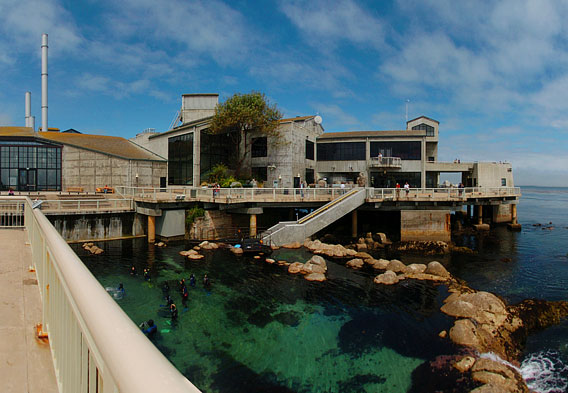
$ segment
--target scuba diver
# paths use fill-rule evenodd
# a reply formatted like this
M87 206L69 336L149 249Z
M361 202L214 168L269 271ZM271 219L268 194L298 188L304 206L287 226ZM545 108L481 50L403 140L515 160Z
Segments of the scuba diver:
M146 281L150 281L150 269L148 268L149 269L144 269L144 274L143 272L144 278Z
M172 307L170 306L174 303L172 298L168 295L165 297L166 303L166 307Z
M172 321L176 321L178 317L178 311L176 306L173 302L170 306L170 313Z
M166 282L165 282L162 288L162 291L165 296L168 296L169 294L170 288L168 283Z
M185 306L187 302L188 298L188 291L186 286L184 285L183 284L182 291L182 304Z
M134 276L135 274L136 276L137 272L135 267L134 264L131 268L130 273L130 275Z
M190 276L190 285L191 287L195 287L196 285L196 279L193 273Z
M151 319L146 322L144 322L139 326L147 337L151 338L155 335L157 331L157 327L152 319Z
M210 282L208 276L207 278L207 274L205 274L203 280L203 284L205 288L208 288L210 286Z
M119 284L119 285L117 289L117 292L123 295L125 294L125 290L122 282L120 283Z

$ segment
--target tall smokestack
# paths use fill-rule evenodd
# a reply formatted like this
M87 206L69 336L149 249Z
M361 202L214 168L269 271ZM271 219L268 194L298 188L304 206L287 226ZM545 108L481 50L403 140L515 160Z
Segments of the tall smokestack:
M48 129L48 66L48 61L47 57L48 51L48 35L43 33L42 38L42 71L41 75L42 83L42 105L41 103L42 111L42 131L47 133Z
M25 95L25 127L30 127L31 121L31 92L26 92Z

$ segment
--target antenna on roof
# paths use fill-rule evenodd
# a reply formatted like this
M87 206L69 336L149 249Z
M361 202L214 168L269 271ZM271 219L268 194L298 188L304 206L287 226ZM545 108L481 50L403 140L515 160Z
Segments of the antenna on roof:
M406 99L405 102L405 117L407 123L408 121L408 108L410 101L410 99Z

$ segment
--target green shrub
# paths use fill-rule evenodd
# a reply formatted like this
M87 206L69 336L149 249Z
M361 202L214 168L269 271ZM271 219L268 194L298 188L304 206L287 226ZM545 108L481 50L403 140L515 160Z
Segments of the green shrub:
M217 183L221 184L229 177L228 172L228 168L222 163L218 163L213 167L209 173L208 179L209 183Z
M186 228L190 228L197 218L202 217L203 217L205 213L204 209L196 205L191 208L187 210L186 211L186 215L185 222Z

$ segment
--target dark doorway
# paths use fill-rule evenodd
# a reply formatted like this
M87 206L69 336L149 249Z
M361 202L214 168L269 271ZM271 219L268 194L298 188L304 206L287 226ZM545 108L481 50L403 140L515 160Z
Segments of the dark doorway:
M37 174L36 169L19 169L18 184L18 190L23 191L35 191L37 187Z

